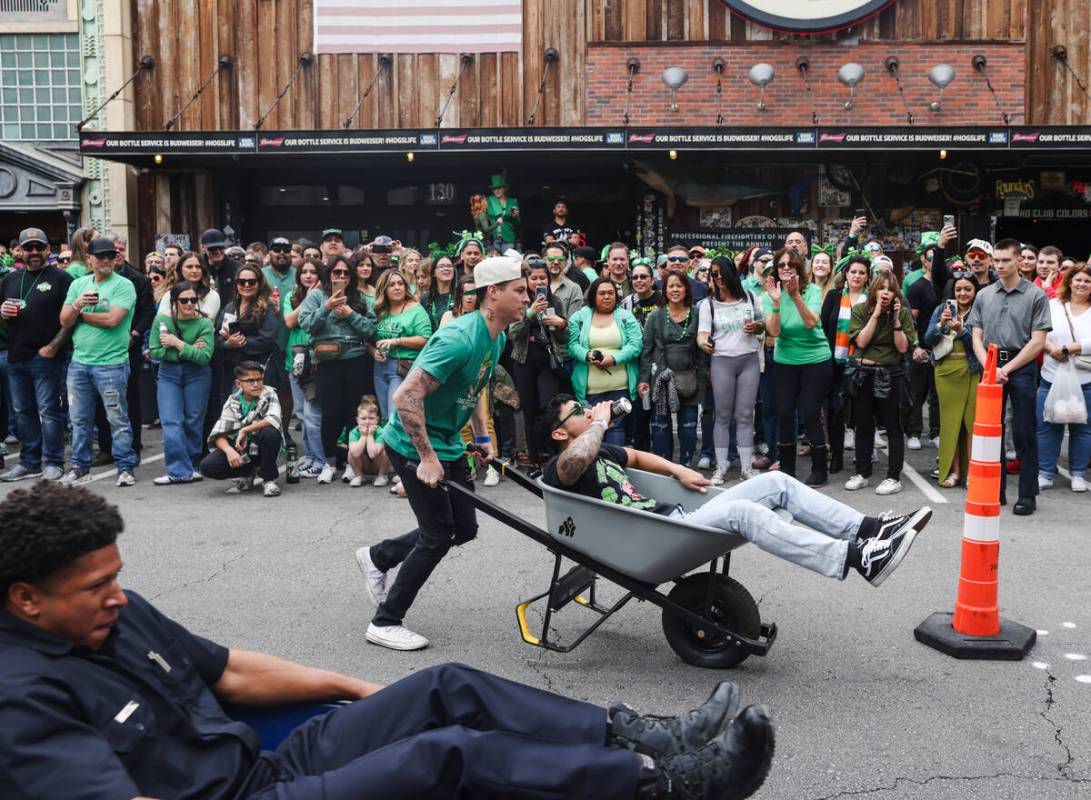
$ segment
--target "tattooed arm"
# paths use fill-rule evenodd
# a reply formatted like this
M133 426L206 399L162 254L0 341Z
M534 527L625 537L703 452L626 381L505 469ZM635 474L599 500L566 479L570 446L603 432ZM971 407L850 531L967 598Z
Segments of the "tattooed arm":
M418 367L412 369L393 397L393 402L403 429L419 454L420 462L417 471L418 478L430 487L435 487L443 475L443 469L428 437L424 408L424 402L427 395L435 391L439 385L439 381L423 369Z
M598 456L603 439L611 417L611 403L607 401L596 404L591 410L592 422L587 429L568 444L558 458L556 466L558 478L564 486L573 486Z

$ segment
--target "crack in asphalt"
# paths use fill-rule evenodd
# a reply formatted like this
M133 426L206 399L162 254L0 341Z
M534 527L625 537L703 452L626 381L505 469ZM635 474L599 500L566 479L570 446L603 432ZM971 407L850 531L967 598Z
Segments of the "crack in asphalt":
M223 562L219 568L214 572L207 576L164 589L163 591L149 598L151 600L156 600L164 596L179 590L184 589L197 584L207 583L225 572L230 565L238 561L250 553L248 548L237 555Z
M1091 780L1086 780L1074 778L1068 776L1059 778L1019 775L1003 772L993 774L964 776L935 775L922 779L907 777L896 777L891 784L862 789L848 790L810 798L810 800L836 800L840 798L864 796L870 794L895 791L901 784L910 784L923 787L935 782L944 781L976 782L1006 778L1014 780L1039 782L1043 781L1056 782L1091 783Z
M1055 742L1063 751L1065 755L1065 761L1055 765L1058 772L1065 780L1081 782L1071 776L1069 771L1074 761L1074 757L1070 748L1062 739L1063 727L1059 725L1047 714L1056 702L1053 693L1053 684L1057 681L1052 671L1046 670L1045 691L1046 695L1045 702L1045 709L1038 715L1052 727Z
M338 519L331 523L327 529L326 534L315 539L306 542L307 547L304 553L312 552L331 539L337 534L337 528L343 524L353 520L368 512L371 508L371 504L365 504L362 508L352 513Z

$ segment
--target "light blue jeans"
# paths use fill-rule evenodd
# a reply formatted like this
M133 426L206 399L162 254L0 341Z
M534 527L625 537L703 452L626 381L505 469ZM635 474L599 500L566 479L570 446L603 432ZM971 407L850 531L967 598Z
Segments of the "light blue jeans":
M126 394L130 371L128 358L123 363L114 365L86 365L72 361L68 369L67 388L69 411L72 427L72 462L74 466L85 470L90 468L95 427L95 396L101 397L111 430L112 444L111 450L118 472L133 471L136 459L132 443L132 431L128 412Z
M389 414L393 407L393 395L405 379L397 374L398 359L388 358L384 361L375 363L374 376L375 389L380 408L381 416L384 420L389 419Z
M171 477L188 480L198 468L205 453L203 438L204 419L212 381L211 368L207 365L201 365L191 362L161 362L157 385L157 400L162 427L166 472Z
M303 464L307 466L321 466L325 464L325 459L321 436L321 410L317 399L310 401L306 400L305 391L294 374L290 374L289 378L295 408L302 421Z
M1044 421L1044 405L1052 384L1042 378L1037 395L1037 433L1039 466L1038 475L1052 480L1057 474L1057 464L1063 442L1065 427L1069 429L1069 464L1070 474L1075 477L1086 477L1089 459L1091 455L1091 423L1064 425ZM1082 384L1085 405L1091 410L1091 384Z
M828 577L844 579L849 544L855 539L864 518L863 514L813 489L781 472L767 472L729 488L686 516L686 520L741 536L764 551ZM785 508L798 524L785 523L773 510Z

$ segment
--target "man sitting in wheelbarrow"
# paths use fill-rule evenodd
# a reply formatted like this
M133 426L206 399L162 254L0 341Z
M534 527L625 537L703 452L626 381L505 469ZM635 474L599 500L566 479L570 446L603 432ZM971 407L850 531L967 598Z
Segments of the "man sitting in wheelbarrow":
M597 499L692 522L743 537L765 551L826 576L843 580L853 569L875 587L882 583L904 559L917 535L929 521L932 511L926 506L904 516L869 517L780 472L768 472L727 489L690 512L640 495L625 473L626 466L674 477L689 489L704 492L711 483L701 473L647 452L603 443L603 436L611 420L611 402L585 407L569 395L557 395L543 414L539 427L540 435L548 435L558 453L544 468L543 479L548 485ZM785 508L803 527L783 521L774 511Z
M754 705L737 714L738 690L722 681L702 707L675 717L643 716L622 703L603 708L518 684L457 663L427 668L387 687L260 653L226 648L191 632L118 583L122 562L116 539L124 526L117 509L89 490L41 482L31 489L11 492L0 505L0 792L3 800L396 800L599 798L603 800L734 799L748 797L760 787L769 770L774 749L774 730L765 709ZM330 702L352 700L296 726L274 750L261 750L256 730L226 715L221 702L258 706Z

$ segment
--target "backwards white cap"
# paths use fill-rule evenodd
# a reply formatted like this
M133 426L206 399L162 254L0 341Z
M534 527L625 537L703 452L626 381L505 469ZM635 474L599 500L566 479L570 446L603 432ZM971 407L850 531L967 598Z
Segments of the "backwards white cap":
M502 256L495 256L484 259L474 267L474 284L477 289L522 278L522 268L520 263L513 259Z

